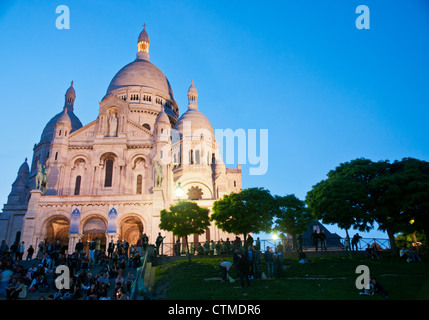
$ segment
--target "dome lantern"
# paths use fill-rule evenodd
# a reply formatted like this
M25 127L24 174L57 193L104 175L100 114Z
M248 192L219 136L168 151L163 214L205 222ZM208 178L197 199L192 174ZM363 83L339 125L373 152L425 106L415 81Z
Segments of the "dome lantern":
M65 103L64 108L69 108L72 112L74 108L74 103L76 96L75 90L74 90L73 86L73 82L72 80L71 85L66 92L65 97Z
M143 25L143 29L138 38L137 44L138 46L137 57L138 59L149 60L149 50L150 42L148 34L146 30L145 31L146 25L146 24Z
M198 93L193 81L192 79L191 84L190 88L189 86L187 97L188 95L188 108L191 109L198 109L197 102L198 97Z

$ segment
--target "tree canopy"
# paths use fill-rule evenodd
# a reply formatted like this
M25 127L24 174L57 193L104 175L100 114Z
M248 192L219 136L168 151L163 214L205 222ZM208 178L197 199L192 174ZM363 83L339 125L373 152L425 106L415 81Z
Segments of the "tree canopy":
M258 233L263 231L270 232L272 228L272 222L275 211L275 203L274 198L269 191L262 188L251 188L244 189L238 193L232 193L214 202L212 212L211 219L219 229L229 233L244 235L244 241L249 233Z
M328 174L328 178L318 183L307 193L306 200L309 208L317 219L321 219L323 223L337 223L340 228L348 229L352 227L361 231L368 231L377 223L381 231L386 231L389 237L392 249L396 251L394 233L410 230L427 232L429 225L429 163L411 158L407 158L391 163L387 161L374 162L370 160L360 158L339 165L335 170L331 170ZM416 223L411 224L411 220Z
M178 203L171 206L169 211L165 210L165 209L161 211L161 221L159 225L160 229L173 232L174 235L180 237L185 237L188 257L190 259L188 242L187 237L188 235L195 234L199 235L203 234L210 225L209 210L210 209L199 207L196 202L180 201Z
M313 219L313 217L310 211L307 207L304 201L300 200L296 196L292 194L293 195L279 196L275 196L276 206L277 209L274 220L274 230L282 233L286 233L292 236L296 236L305 232Z

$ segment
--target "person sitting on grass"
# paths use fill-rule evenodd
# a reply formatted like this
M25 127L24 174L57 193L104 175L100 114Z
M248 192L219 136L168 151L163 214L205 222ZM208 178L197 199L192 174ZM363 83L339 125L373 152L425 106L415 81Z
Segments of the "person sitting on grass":
M301 250L300 251L298 257L299 261L298 262L302 264L304 264L309 263L309 260L307 258L305 253Z
M365 256L369 258L374 259L375 257L373 248L370 248L372 247L368 244L367 243L367 248L365 250Z
M403 247L400 251L400 257L404 259L408 262L421 262L421 258L412 250L408 250Z
M363 292L360 292L360 295L373 295L376 293L380 294L382 297L387 299L388 297L388 295L386 289L377 281L375 277L372 277L369 284L368 284L367 288L365 288Z

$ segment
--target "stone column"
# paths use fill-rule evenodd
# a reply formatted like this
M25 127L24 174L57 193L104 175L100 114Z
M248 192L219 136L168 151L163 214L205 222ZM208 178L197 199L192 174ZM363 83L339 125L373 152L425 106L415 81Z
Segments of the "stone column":
M28 208L24 218L22 230L22 241L26 241L25 242L27 249L31 244L36 251L38 247L35 238L35 232L37 212L40 199L43 195L42 190L37 189L30 191L31 195L28 205Z
M152 214L152 218L151 225L146 227L146 233L149 237L150 243L155 243L155 240L158 235L160 231L158 227L160 222L160 211L164 209L165 209L165 201L164 192L162 188L153 188L153 197Z
M77 242L78 244L78 240L82 238L82 235L80 234L69 234L69 241L68 248L68 252L67 252L69 255L75 252L75 246Z

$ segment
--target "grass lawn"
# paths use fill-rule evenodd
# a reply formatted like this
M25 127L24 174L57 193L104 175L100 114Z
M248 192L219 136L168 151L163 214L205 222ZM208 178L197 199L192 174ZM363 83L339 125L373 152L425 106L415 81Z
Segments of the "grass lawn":
M157 267L154 299L179 300L303 300L385 300L380 295L370 296L361 296L355 285L356 279L360 274L356 273L357 266L364 265L369 267L370 275L375 277L385 288L389 295L388 299L407 300L429 299L429 262L426 256L423 262L408 263L395 257L387 256L382 260L372 260L360 255L349 256L345 255L331 255L319 257L310 257L311 263L303 265L298 263L297 258L285 258L283 276L279 279L264 280L258 279L251 280L251 287L241 288L239 279L233 283L226 283L212 279L221 277L219 266L220 262L226 260L232 261L231 257L192 258L191 262L184 260L161 265ZM262 260L261 269L266 275L266 267ZM234 269L231 274L236 279Z

